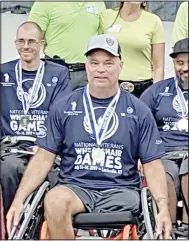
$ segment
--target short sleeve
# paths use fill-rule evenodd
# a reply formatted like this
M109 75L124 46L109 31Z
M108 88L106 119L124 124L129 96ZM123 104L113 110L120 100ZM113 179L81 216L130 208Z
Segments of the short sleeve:
M152 90L153 86L150 87L144 91L140 97L140 100L148 106L151 110L152 111L153 111L155 102L154 99L154 95Z
M157 16L156 17L155 25L152 37L152 44L165 43L165 33L161 19Z
M173 27L172 38L172 47L178 41L185 38L188 38L188 16L186 16L186 14L188 11L188 4L189 3L185 2L181 4L177 12L175 20Z
M140 137L139 144L139 156L142 163L142 164L161 158L165 153L165 151L163 143L161 139L160 134L156 125L155 120L150 110L149 110L148 114L143 118L140 121L140 132L139 139Z
M38 138L36 142L36 143L38 146L43 148L50 152L57 154L61 153L64 136L64 133L62 123L63 119L61 116L57 107L59 105L57 105L49 111L48 116L45 122L45 125L47 129L46 134L46 136L42 138Z
M47 3L43 2L34 2L34 3L31 9L29 16L28 21L31 21L37 23L41 28L44 32L45 32L49 24L49 20L47 8Z

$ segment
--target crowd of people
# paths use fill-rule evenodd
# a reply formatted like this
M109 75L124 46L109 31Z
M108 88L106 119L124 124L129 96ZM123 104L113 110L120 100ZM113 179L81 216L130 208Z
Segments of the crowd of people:
M121 2L117 9L106 9L104 2L34 2L28 20L19 26L16 33L15 45L19 55L19 59L2 64L0 84L2 98L0 135L1 139L1 184L7 233L10 234L12 227L18 224L20 214L27 196L47 179L50 181L51 187L44 200L45 215L48 225L48 234L50 239L74 239L71 217L79 212L100 212L129 210L137 216L140 205L140 172L144 173L149 188L157 204L159 212L156 218L157 233L169 239L172 227L177 221L177 203L181 192L185 203L188 204L188 157L179 165L170 158L176 151L180 153L188 152L188 2L182 3L176 15L172 37L172 51L169 56L173 59L175 74L168 79L164 79L165 57L165 33L160 18L146 9L146 2ZM182 226L188 228L188 206L186 205L183 212ZM54 164L57 155L61 157L60 172L55 171ZM42 50L45 55L44 59L39 58ZM15 143L13 136L21 137ZM11 149L18 150L11 153Z

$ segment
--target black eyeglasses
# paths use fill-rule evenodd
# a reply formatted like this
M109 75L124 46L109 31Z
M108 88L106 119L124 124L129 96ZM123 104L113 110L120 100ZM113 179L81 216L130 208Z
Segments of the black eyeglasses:
M31 39L27 40L23 39L17 39L16 42L17 45L21 47L23 47L27 41L28 46L31 47L36 47L37 44L41 42L39 41L34 40L36 39Z

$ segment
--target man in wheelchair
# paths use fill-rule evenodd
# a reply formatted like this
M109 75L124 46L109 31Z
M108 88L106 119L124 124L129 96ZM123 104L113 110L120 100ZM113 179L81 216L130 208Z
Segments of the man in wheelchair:
M36 23L30 22L25 22L17 29L15 44L20 58L1 65L0 77L0 88L2 101L1 108L1 131L0 135L1 141L1 181L5 213L7 212L13 199L22 175L30 156L34 151L34 142L37 137L42 137L46 135L46 127L44 123L50 108L59 98L70 92L69 79L69 73L67 68L51 62L40 60L40 52L43 51L44 46L43 33L41 29Z
M44 201L45 216L48 226L48 239L74 239L74 233L72 223L72 217L76 214L84 212L98 212L98 213L131 211L134 215L138 215L140 203L140 180L136 161L139 156L144 166L144 171L149 188L157 204L159 211L156 220L158 234L163 234L165 238L169 238L171 231L171 222L168 207L168 195L165 172L160 159L165 152L156 125L150 110L138 99L118 87L118 77L122 67L120 47L116 39L107 35L99 35L89 40L86 54L87 58L86 65L88 80L87 86L74 92L57 102L49 113L47 121L47 135L37 140L37 145L40 147L26 169L10 209L7 215L7 227L9 234L13 225L18 225L19 216L23 209L23 204L29 194L42 184L52 166L57 154L61 156L59 179L57 185L47 192Z
M170 56L172 57L175 71L175 77L158 82L146 90L141 97L141 100L145 102L150 107L155 119L162 139L165 147L166 153L162 158L163 165L167 174L167 179L169 199L169 205L172 223L176 224L177 218L177 202L181 196L184 204L184 211L182 219L182 231L186 230L186 236L188 236L188 38L180 40L176 43Z

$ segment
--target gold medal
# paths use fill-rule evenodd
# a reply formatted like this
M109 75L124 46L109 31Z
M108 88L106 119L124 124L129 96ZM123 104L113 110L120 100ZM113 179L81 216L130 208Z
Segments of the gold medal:
M104 161L105 158L105 154L104 150L98 147L99 148L93 148L92 151L92 157L94 161L99 162Z

